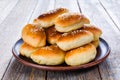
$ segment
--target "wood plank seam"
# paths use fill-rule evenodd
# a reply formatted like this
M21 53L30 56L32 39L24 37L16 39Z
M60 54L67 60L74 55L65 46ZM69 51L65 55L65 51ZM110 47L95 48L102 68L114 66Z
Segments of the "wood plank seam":
M102 76L100 72L100 68L99 65L97 65L99 74L100 75L100 79L102 80Z
M46 71L45 76L45 80L47 80L48 72L49 71ZM55 9L55 6L56 0L53 0L54 1L54 5L53 5ZM52 0L51 0L51 1L52 1Z
M47 77L48 71L46 71L45 76L45 80L47 80Z
M82 13L82 11L80 7L79 1L77 0L76 0L77 2L77 3L80 13Z
M36 12L36 11L33 11L33 9L37 6L36 4L37 4L36 2L35 6L32 8L31 12L28 18L27 18L27 20L25 21L25 25L27 23L27 21L29 21L31 19L32 20L32 18L30 18L33 15L34 16L34 12ZM52 1L52 3L49 3L49 5L47 6L48 7L48 6L51 7L51 8L49 8L51 10L51 8L53 9L54 6L53 4L56 4ZM20 79L22 75L19 75L18 77L13 76L15 79ZM8 66L8 69L6 73L8 72L12 64L12 60L11 63L10 63L11 65L10 66ZM6 79L6 74L5 74L5 76L3 77L3 79ZM45 8L45 12L46 10L49 10ZM46 79L47 79L47 75L46 75ZM42 6L38 8L41 8ZM43 77L45 79L45 76ZM39 0L40 2L42 1ZM50 4L51 6L49 6ZM42 11L40 11L41 13ZM39 6L39 3L38 3ZM44 73L47 74L47 73ZM37 1L36 1L37 2ZM44 1L43 2L44 2ZM46 1L47 2L47 1ZM44 5L44 4L43 5ZM52 7L51 7L52 6ZM35 9L36 10L36 9ZM39 12L39 11L38 12ZM12 59L13 60L13 59ZM32 68L31 68L32 69ZM19 70L18 70L19 71ZM46 72L46 71L45 71ZM28 76L27 76L28 77ZM28 79L29 80L29 79Z
M97 67L99 74L101 80L102 80L102 77L100 72L99 65L97 65L98 69ZM78 6L81 13L82 13L82 10L81 10L79 1L77 0Z
M39 3L38 4L38 0L37 1L36 6L34 8L27 22L27 23L31 21L30 20L36 8Z
M103 8L112 21L119 31L120 31L120 29L111 16L108 12L107 10L101 2L102 1L98 0L100 4Z
M11 62L13 58L13 55L10 60L4 73L1 79L2 80L3 80L4 77L6 72L7 72L8 69L10 65L9 65ZM27 24L30 20L34 11L36 7L37 6L35 6L27 22ZM15 6L13 8L17 5L20 0L19 0ZM36 5L38 4L38 0L37 0ZM9 11L11 12L13 10ZM6 16L6 18L7 18L7 17ZM4 18L4 20L5 20L5 19ZM3 20L3 22L4 22L4 21ZM9 13L9 14L10 14L10 13Z
M12 60L13 56L12 56L10 60L4 73L1 79L2 80L3 80L4 77L6 72L7 72L7 70Z

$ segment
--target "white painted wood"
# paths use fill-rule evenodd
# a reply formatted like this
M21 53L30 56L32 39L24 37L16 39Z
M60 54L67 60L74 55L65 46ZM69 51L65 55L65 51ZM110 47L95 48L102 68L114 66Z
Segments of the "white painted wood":
M20 38L22 26L24 23L28 22L29 18L31 15L33 10L37 3L37 0L20 0L18 4L12 9L10 13L2 23L1 25L0 23L0 55L1 53L0 60L0 79L2 78L3 74L5 71L12 56L12 51L11 53L12 47L16 41L16 40Z
M48 71L47 74L47 80L101 80L98 69L98 67L92 67L91 69L90 67L88 71L87 69L82 71L81 69L81 71L77 70L79 71L75 71L71 72L73 71L63 72L58 72ZM71 12L80 12L79 9L77 2L77 0L72 0L66 1L68 0L64 1L66 0L56 0L55 8L62 7L68 8Z
M97 2L93 2L89 1L87 2L83 0L79 0L79 1L83 14L88 15L90 20L91 20L92 24L93 23L101 29L102 29L103 32L102 37L103 38L106 40L111 48L111 52L109 56L106 61L104 61L101 65L100 63L99 68L101 75L102 79L107 80L119 80L120 78L120 65L117 64L120 64L120 59L116 57L120 57L119 52L120 54L120 49L119 51L120 45L117 44L120 44L120 36L119 36L120 34L116 32L116 30L112 27L116 27L115 25L111 25L109 21L108 23L108 19L105 19L109 17L107 17L103 16L107 14L103 14L99 8L97 7L101 7L102 8L100 4L98 3L100 2L95 3Z
M99 1L104 8L107 12L116 25L117 25L120 31L120 0L99 0Z
M69 1L61 0L56 0L55 8L62 7L67 8L72 12L80 12L79 9L78 5L76 0L67 0Z
M13 80L11 79L16 80L45 80L46 78L46 71L40 70L25 66L25 65L19 63L16 59L12 58L12 60L9 65L6 71L4 77L3 75L3 80L9 80L7 79ZM24 25L30 22L30 20L32 24L32 20L36 17L38 16L45 11L53 9L54 3L53 5L54 1L55 0L48 1L50 0L45 0L43 1L39 0L38 2L34 2L34 5L37 5L32 7L34 8L31 8L31 10L24 13L28 14L28 12L32 13L29 15L27 15L25 16L29 18L25 18L28 20L24 22ZM21 33L21 29L24 27L22 25L20 31ZM22 21L24 18L25 17L21 17ZM13 32L16 33L19 35L22 35L17 33L17 32ZM42 6L47 5L44 7ZM33 2L33 0L30 1ZM15 43L14 41L13 45ZM31 5L33 4L28 4ZM13 72L12 74L10 73Z
M120 33L120 32L116 25L114 23L109 15L109 13L107 13L105 9L104 10L104 6L103 8L98 0L94 0L96 1L90 1L95 5L96 5L97 8L101 13L104 18L111 26L119 35ZM115 26L116 26L116 27L115 28Z
M30 23L32 23L35 18L36 18L41 14L47 11L54 9L55 0L38 0L38 2L36 6L35 11L34 11L30 20ZM43 3L44 3L44 4L43 5ZM43 7L44 6L46 7Z
M14 6L15 8L15 6L19 0L0 0L0 22L1 24L3 20L4 22L4 20L11 11L13 8Z
M118 13L113 12L111 12L115 14L113 15L106 10L104 10L108 8L105 7L104 1L101 0L100 2L97 0L92 1L92 0L87 1L83 0L78 0L79 2L80 8L82 9L82 13L86 15L90 20L92 24L94 24L99 27L103 31L102 38L103 38L107 41L111 48L111 53L109 57L104 62L99 65L99 68L96 66L88 69L75 71L61 72L45 71L32 68L25 66L24 65L19 63L16 59L12 58L12 60L9 64L9 62L12 56L11 49L17 39L21 38L21 31L24 25L30 22L31 24L33 20L33 19L40 15L41 13L45 12L54 8L63 7L70 9L70 11L76 12L80 12L77 0L20 0L15 4L11 2L9 3L4 3L4 1L2 0L0 0L0 5L1 3L2 2L3 3L1 7L1 4L0 6L0 10L2 10L4 5L9 4L10 8L10 10L7 11L7 9L9 9L9 7L7 7L4 13L6 13L3 18L2 22L0 25L0 55L1 53L0 60L0 79L7 80L54 80L119 80L120 78L120 58L119 60L120 54L119 56L120 50L119 51L120 45L120 36L119 31L117 27L119 23L115 21L120 19L119 18L119 17L112 19L114 18L109 16L119 16L118 14L119 9L117 12ZM119 1L115 1L118 3L114 3L116 2L112 0L113 4L119 6L120 2ZM8 1L10 0L6 0L6 2ZM105 4L109 5L108 3ZM100 3L101 1L102 3L102 4ZM103 3L104 5L104 6L102 5ZM0 15L0 16L4 16L2 15ZM114 21L110 20L113 19L113 20ZM108 1L110 0L106 0Z

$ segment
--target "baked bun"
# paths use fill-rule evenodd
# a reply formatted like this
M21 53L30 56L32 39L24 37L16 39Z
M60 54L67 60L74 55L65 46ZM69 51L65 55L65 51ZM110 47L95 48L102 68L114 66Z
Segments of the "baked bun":
M99 40L95 40L95 41L90 42L97 48L99 45Z
M46 30L47 41L51 44L55 44L59 38L59 37L63 34L57 31L56 30L54 27L55 26L48 28Z
M49 46L43 47L42 48L36 51L31 54L31 59L35 62L39 64L46 65L58 65L64 62L65 56L65 52L61 50L58 46L54 45Z
M46 45L46 36L44 30L45 29L39 28L31 24L28 24L23 28L22 33L22 37L23 41L30 45L30 46L37 47L41 47Z
M96 50L95 46L91 44L86 44L88 45L85 45L81 47L74 49L66 53L65 60L66 64L69 65L73 66L77 65L81 65L89 62L93 60L96 56Z
M56 43L62 50L66 51L71 49L76 48L80 46L84 45L91 42L93 39L93 34L91 32L83 30L77 30L67 33L62 34L62 35L58 40Z
M90 22L88 18L87 18L83 15L79 13L65 13L61 15L56 18L55 23L55 27L57 31L62 32L67 32L78 29L79 28L80 28L85 24L89 24Z
M20 53L22 56L26 56L26 57L30 58L30 55L35 51L39 49L34 47L33 47L25 43L21 43L23 44L20 46Z
M82 30L86 30L92 32L94 36L94 41L98 40L102 33L102 31L98 28L93 25L89 24L85 24L83 28L82 26Z
M68 9L64 8L58 8L54 10L52 10L50 11L42 14L36 19L33 21L35 25L38 25L36 26L47 28L53 25L54 25L54 21L56 18L57 17L62 14L68 12Z

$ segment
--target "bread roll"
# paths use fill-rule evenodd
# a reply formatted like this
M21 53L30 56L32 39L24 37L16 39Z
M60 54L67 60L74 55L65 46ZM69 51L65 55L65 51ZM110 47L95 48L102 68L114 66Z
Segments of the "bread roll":
M79 28L80 28L85 24L89 24L90 23L89 19L84 16L84 15L77 13L65 13L61 15L56 18L55 23L55 27L57 31L62 32L67 32L78 29Z
M86 44L88 45L85 45L81 47L74 49L66 53L65 60L66 64L69 65L73 66L77 65L81 65L89 62L93 60L96 56L96 50L95 46L91 44Z
M56 42L59 47L63 50L65 51L76 48L80 46L82 46L86 44L91 42L93 39L93 34L91 32L83 30L77 30L67 33L62 34L62 35L58 40L57 42Z
M56 18L57 17L62 14L68 12L68 10L64 8L58 8L54 10L52 10L50 11L42 14L36 19L33 21L35 25L38 25L36 26L47 28L53 25L54 25L54 21Z
M99 45L99 40L95 40L95 41L90 42L97 48Z
M41 47L46 45L46 36L44 30L45 29L39 28L31 24L28 24L23 28L22 33L22 37L23 41L30 45L30 46L37 47Z
M34 47L33 47L29 45L24 42L24 44L23 42L21 46L20 47L20 53L22 56L26 56L26 57L30 58L30 55L35 51L39 49Z
M61 50L58 46L54 45L49 46L43 47L42 48L36 51L31 54L31 59L35 62L39 64L46 65L58 65L64 62L65 56L65 52Z
M47 29L46 30L47 41L51 44L55 44L59 38L59 37L63 34L57 31L56 30L54 27L55 26L51 27Z
M102 31L100 29L93 25L89 24L85 24L83 28L82 26L82 30L86 30L92 32L94 36L94 41L98 40L102 33Z

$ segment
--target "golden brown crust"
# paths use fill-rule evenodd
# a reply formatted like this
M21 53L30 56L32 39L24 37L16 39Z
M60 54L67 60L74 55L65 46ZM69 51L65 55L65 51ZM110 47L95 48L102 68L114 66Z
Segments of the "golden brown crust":
M50 65L56 65L60 64L64 62L65 52L61 50L58 46L54 45L52 45L50 46L42 47L42 48L32 53L31 56L32 60L39 64Z
M85 24L89 24L90 23L89 19L84 16L84 15L77 13L65 13L61 15L56 18L55 25L57 26L64 27L62 28L70 26L77 23L82 22Z
M69 58L70 56L75 55L79 53L80 54L84 53L85 54L84 52L88 50L92 50L90 49L94 46L91 44L87 44L85 45L80 47L69 51L66 53L66 57L64 58ZM86 55L87 55L87 54L86 53Z
M79 65L87 63L94 59L96 55L96 49L94 45L90 44L86 44L86 45L80 47L67 52L65 58L65 62L69 65L74 66L75 65Z
M99 40L96 40L91 42L96 48L100 45L99 44L100 41Z
M58 40L56 43L60 48L61 49L65 51L66 51L79 47L89 43L92 41L93 41L93 34L91 32L84 30L76 30L74 31L70 31L72 32L62 34L62 35Z
M20 47L20 54L23 56L25 56L29 58L32 53L33 52L37 50L38 48L33 47L29 45L24 42L23 42L21 46Z
M67 42L72 41L72 40L77 38L80 37L85 36L91 34L89 31L83 30L76 30L66 33L61 34L63 35L58 39L58 41L62 41L65 42L63 41Z
M45 29L39 28L31 24L28 24L23 28L22 33L22 38L24 41L25 42L30 45L34 47L40 47L45 46L46 42L46 36L44 30Z
M49 57L59 55L57 53L62 50L58 49L60 48L58 47L54 45L55 46L51 45L52 46L48 46L42 47L31 55L37 56L41 55L39 56L43 55L41 56L45 56Z
M47 28L52 26L53 24L54 26L54 22L56 18L57 17L62 14L67 12L69 11L65 8L58 8L54 10L52 10L50 11L42 14L36 19L33 21L35 25L39 26L37 27L42 27Z
M69 12L68 11L68 9L64 8L56 8L58 9L51 10L48 12L42 14L37 18L44 21L51 21L49 20L54 19L59 15L63 13Z
M99 39L100 35L101 37L102 32L99 28L93 25L87 24L83 26L82 29L82 30L86 30L92 32L94 36L94 41Z
M59 38L59 37L63 34L57 31L56 30L54 26L52 27L51 27L47 29L46 30L47 41L51 44L55 44Z

